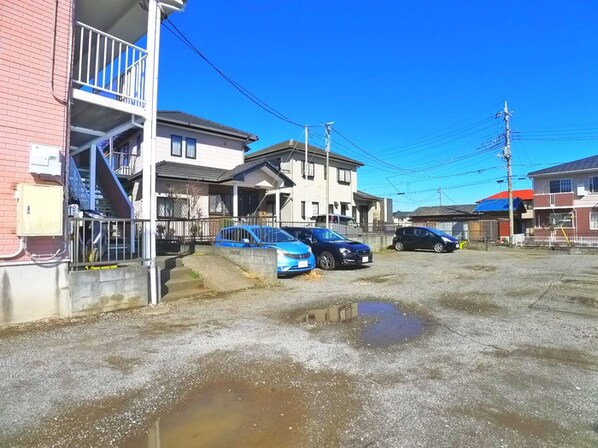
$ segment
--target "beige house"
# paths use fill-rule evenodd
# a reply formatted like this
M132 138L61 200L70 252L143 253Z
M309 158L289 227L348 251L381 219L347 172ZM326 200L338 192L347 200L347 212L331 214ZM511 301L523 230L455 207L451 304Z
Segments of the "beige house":
M373 220L381 215L378 206L379 198L358 191L357 170L363 163L332 152L329 153L329 177L326 172L326 150L309 144L306 150L304 143L288 140L245 155L245 161L250 162L261 160L266 161L280 168L281 173L292 179L293 185L281 189L281 199L280 220L285 223L309 223L317 216L328 212L352 217L365 229L371 226ZM274 211L275 199L271 192L266 195L267 211Z

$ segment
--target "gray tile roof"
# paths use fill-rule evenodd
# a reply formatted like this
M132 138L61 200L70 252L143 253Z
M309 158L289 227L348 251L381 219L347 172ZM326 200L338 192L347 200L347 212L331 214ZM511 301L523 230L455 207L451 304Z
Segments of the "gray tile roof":
M585 158L562 164L558 165L548 168L527 173L529 177L552 174L563 173L569 173L579 171L583 171L598 170L598 155Z
M157 122L176 124L200 129L205 131L214 132L239 138L246 139L253 142L258 140L258 136L232 127L223 125L185 112L168 110L162 110L157 113Z
M410 216L420 217L425 216L465 216L469 215L474 214L474 210L478 204L468 204L464 205L438 206L418 207Z
M164 178L200 181L214 183L221 183L234 180L241 180L245 174L265 166L281 178L284 182L284 186L293 186L294 184L291 179L268 162L263 160L259 160L240 165L231 170L220 169L211 167L200 166L174 162L161 161L156 164L156 176Z
M287 140L257 151L253 151L245 156L247 160L253 160L259 158L269 158L278 154L289 150L293 150L300 154L304 153L305 144L304 143L292 140ZM357 167L365 165L361 162L330 151L329 156L330 160L342 161L356 166ZM308 144L308 151L311 155L315 154L325 158L326 152L324 149Z
M354 197L358 198L358 199L374 201L380 200L380 198L378 197L359 190L358 190L354 193Z

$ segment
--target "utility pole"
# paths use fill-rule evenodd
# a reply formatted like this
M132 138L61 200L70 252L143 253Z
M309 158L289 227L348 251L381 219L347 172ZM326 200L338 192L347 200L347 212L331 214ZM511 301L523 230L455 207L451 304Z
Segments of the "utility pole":
M505 123L505 144L503 147L503 152L501 157L506 161L507 172L508 194L509 218L509 245L513 245L514 231L513 193L512 188L512 165L511 158L510 135L510 124L509 120L511 115L508 111L507 101L505 101L502 115Z
M441 186L438 190L439 200L439 206L442 207L442 188Z
M307 222L308 218L308 127L306 124L304 128L305 132L305 145L304 164L304 168L303 172L305 185L305 197L304 218Z
M334 122L324 123L326 140L325 139L326 161L325 171L326 177L326 201L325 205L326 223L326 228L329 229L329 217L328 210L330 199L330 187L329 162L329 158L331 138L331 126Z

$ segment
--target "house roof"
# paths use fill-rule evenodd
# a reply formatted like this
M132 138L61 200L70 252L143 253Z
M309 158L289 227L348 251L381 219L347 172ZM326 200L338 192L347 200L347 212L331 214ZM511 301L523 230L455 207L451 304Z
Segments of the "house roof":
M509 203L508 199L501 198L503 199L486 199L480 202L475 209L473 213L490 213L505 212L509 212ZM520 198L513 198L513 210L519 211L518 208L523 207L522 211L526 210Z
M473 214L477 204L467 204L463 205L437 206L420 207L413 211L410 216L416 217L429 216L465 216Z
M185 164L176 162L161 161L156 164L156 177L184 180L200 181L214 183L221 183L236 180L243 180L244 175L264 167L272 171L274 175L283 180L285 186L293 186L294 182L287 176L270 163L266 161L256 161L240 165L231 170L222 169L210 167Z
M533 189L523 189L521 190L513 190L512 193L513 198L519 198L524 201L529 200L533 200ZM484 200L493 199L503 199L508 198L508 191L506 190L498 193L485 198L475 202L479 203Z
M395 211L397 212L393 212L393 217L400 218L408 218L412 216L413 214L413 212L409 212Z
M194 128L205 132L214 133L240 139L246 140L249 142L254 142L258 140L258 136L232 127L223 125L213 121L209 120L181 111L166 110L162 110L157 112L157 121L163 123L172 124Z
M561 173L570 173L584 171L598 170L598 155L588 157L548 168L528 173L528 177L533 177Z
M376 201L380 200L380 198L376 196L367 193L359 190L358 190L354 193L354 197L358 199L372 201Z
M266 158L289 150L293 150L302 153L304 152L305 144L294 140L287 140L260 150L253 151L245 156L246 160L251 160L259 158ZM345 162L356 166L357 167L365 165L361 162L330 151L329 156L330 160ZM308 144L308 153L317 155L322 157L326 157L326 152L324 149Z

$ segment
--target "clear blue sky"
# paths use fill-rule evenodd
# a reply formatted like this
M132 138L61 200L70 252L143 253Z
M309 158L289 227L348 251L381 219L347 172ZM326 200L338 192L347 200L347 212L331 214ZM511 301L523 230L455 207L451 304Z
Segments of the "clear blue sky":
M189 0L185 12L172 15L169 20L219 69L258 98L297 124L316 125L333 120L332 150L365 163L358 171L358 189L394 200L394 210L410 211L420 206L443 205L472 203L506 188L504 161L498 157L502 143L493 148L493 141L504 133L504 121L495 117L507 100L511 116L514 189L532 188L526 173L598 153L598 1L529 1L521 2L471 1L305 1ZM158 108L180 110L259 135L251 149L260 149L287 139L304 141L302 128L271 115L246 98L202 59L163 26ZM310 142L324 148L323 127L310 127Z

